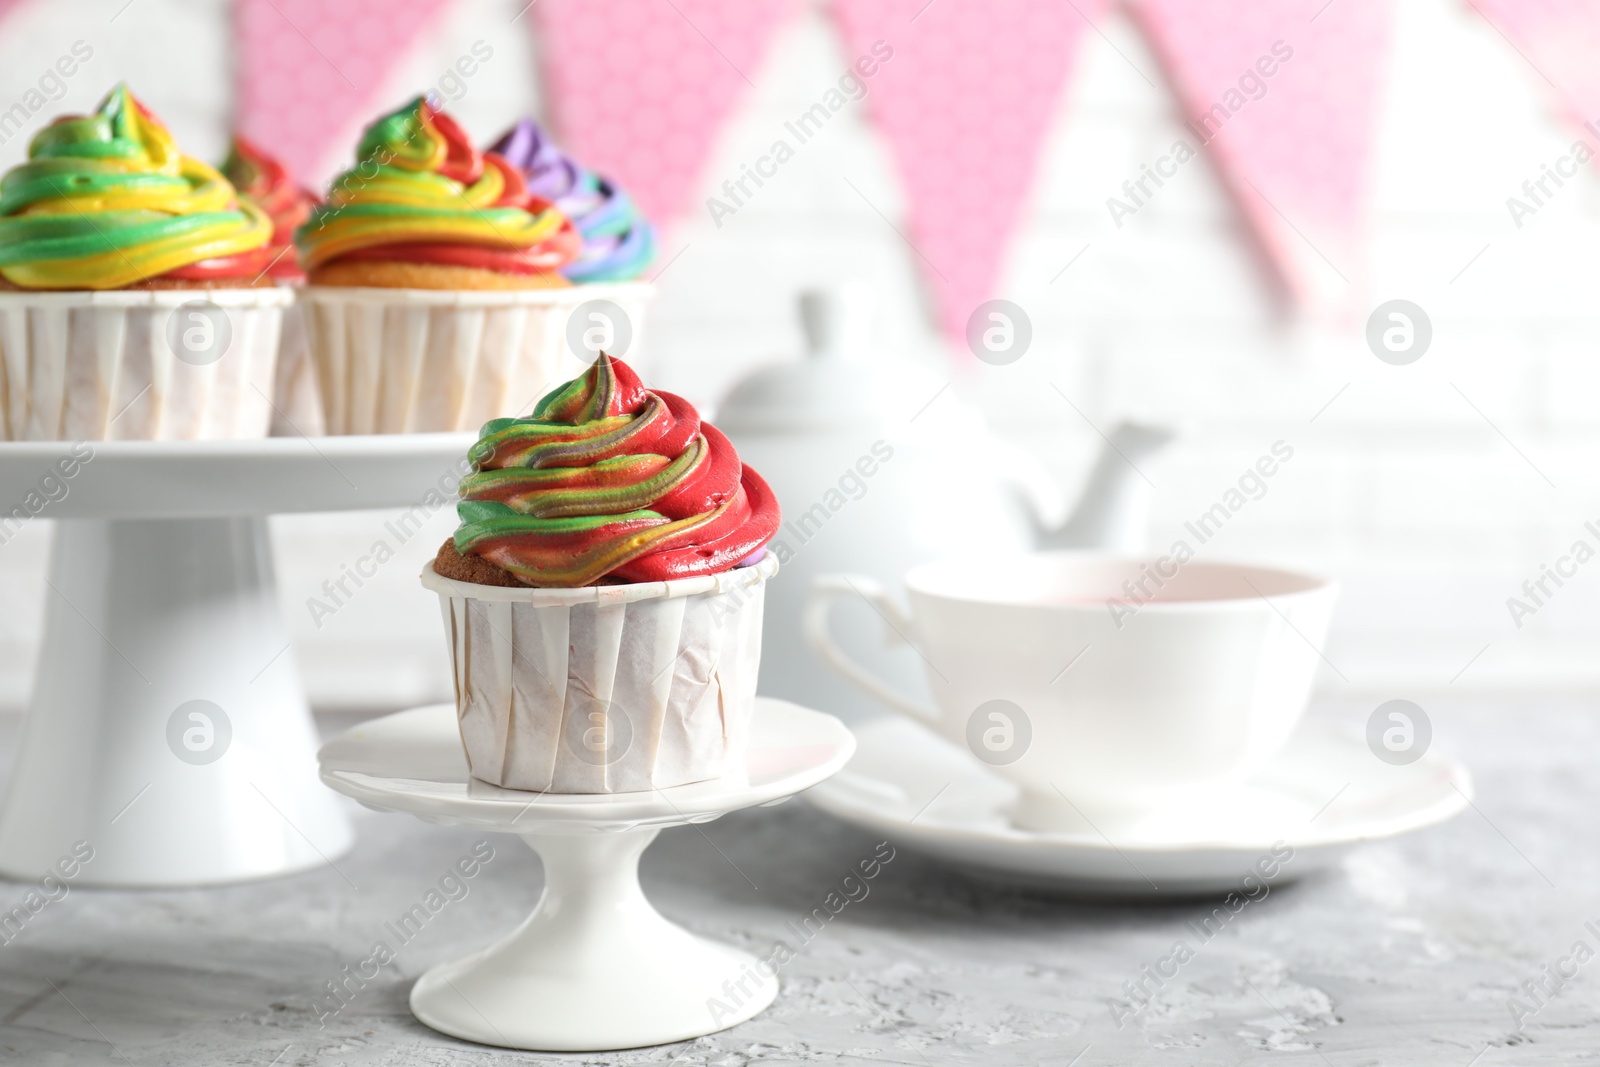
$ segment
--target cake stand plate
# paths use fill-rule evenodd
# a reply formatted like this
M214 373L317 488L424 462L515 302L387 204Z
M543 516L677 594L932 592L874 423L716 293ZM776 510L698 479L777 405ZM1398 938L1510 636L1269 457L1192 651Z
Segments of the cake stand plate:
M684 1040L724 1029L757 1015L779 990L774 968L741 951L697 937L661 916L643 895L637 875L640 856L664 826L707 822L733 810L779 802L835 774L854 752L854 737L837 718L780 701L758 698L744 768L725 778L648 792L608 794L549 794L503 789L469 778L452 705L422 707L362 724L322 747L322 781L373 809L409 813L426 821L518 835L542 857L546 886L532 914L514 932L479 953L430 969L413 987L409 1004L418 1020L445 1034L489 1045L540 1051L606 1051Z
M279 607L266 524L269 514L409 506L452 494L472 434L432 434L201 442L0 442L0 531L8 538L28 516L58 519L49 571L43 643L20 754L0 817L0 875L33 881L65 858L90 852L74 882L107 886L182 886L224 883L308 870L348 850L354 838L336 797L319 784L313 759L317 741Z

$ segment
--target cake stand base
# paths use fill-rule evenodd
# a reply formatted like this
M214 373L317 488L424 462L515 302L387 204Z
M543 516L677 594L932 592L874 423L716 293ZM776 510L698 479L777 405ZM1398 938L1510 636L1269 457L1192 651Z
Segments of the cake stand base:
M700 938L663 918L642 894L637 875L639 857L660 831L653 828L600 835L530 835L524 839L543 859L546 886L534 913L512 934L480 953L430 969L413 987L409 1004L418 1020L446 1034L489 1045L552 1051L601 1051L665 1043L705 1035L749 1019L767 1007L778 994L778 980L751 955Z
M58 866L74 869L73 883L128 887L218 884L290 873L320 866L350 848L353 834L338 799L319 784L314 758L317 742L278 603L265 518L273 514L419 506L426 500L451 497L473 434L409 434L388 436L202 441L0 442L0 502L24 501L10 512L0 503L0 524L8 533L18 511L58 520L48 582L44 638L23 743L0 816L0 875L32 881Z
M705 823L733 810L780 802L836 773L855 749L852 734L833 717L779 701L756 699L744 767L723 778L650 791L608 794L545 794L504 789L469 778L453 705L423 707L361 724L323 747L319 755L325 783L374 809L409 813L430 822L519 835L543 859L545 888L534 912L516 931L484 950L427 971L413 988L409 1004L418 1020L443 1033L484 1044L539 1051L600 1052L683 1040L723 1030L756 1015L772 1002L779 989L774 963L696 936L663 918L643 895L638 878L639 858L663 826Z
M348 850L353 833L336 797L319 783L314 758L318 740L304 699L277 599L264 519L63 519L58 525L49 576L43 649L21 751L0 818L0 875L34 881L85 844L91 853L73 883L109 886L201 885L246 880L316 867Z

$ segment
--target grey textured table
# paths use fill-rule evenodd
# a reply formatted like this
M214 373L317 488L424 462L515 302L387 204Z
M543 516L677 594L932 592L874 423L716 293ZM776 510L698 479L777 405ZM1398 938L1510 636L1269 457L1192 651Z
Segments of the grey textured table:
M780 999L752 1023L696 1041L623 1053L560 1057L483 1048L450 1040L414 1022L405 1005L410 983L430 965L481 946L524 917L539 894L540 874L535 856L514 839L491 839L494 855L472 878L439 884L448 867L473 850L480 834L361 811L358 847L333 870L221 890L124 892L72 888L0 943L0 1064L483 1065L544 1061L639 1064L1152 1064L1325 1063L1331 1065L1594 1063L1600 1059L1600 964L1571 957L1575 941L1600 950L1595 847L1600 831L1600 717L1592 701L1457 701L1432 707L1436 746L1465 760L1478 777L1478 805L1444 827L1358 852L1338 872L1274 890L1203 947L1136 1017L1118 1029L1106 1004L1212 907L1197 901L1136 905L1076 902L995 889L900 849L860 901L849 904L783 967ZM876 841L798 802L664 832L642 864L646 890L664 913L698 931L763 953L817 906ZM1544 980L1546 965L1578 974L1517 1028L1508 1003L1525 980ZM1363 720L1369 707L1321 704L1315 713ZM427 918L403 941L395 923L417 904ZM22 901L28 886L0 882L0 912ZM369 962L380 939L395 950L387 966ZM4 765L15 750L15 722L3 726ZM327 984L343 979L348 993L332 999Z

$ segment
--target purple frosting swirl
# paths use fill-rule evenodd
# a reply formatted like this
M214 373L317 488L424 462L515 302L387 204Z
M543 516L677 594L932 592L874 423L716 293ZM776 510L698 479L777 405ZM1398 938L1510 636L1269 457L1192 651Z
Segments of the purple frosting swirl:
M656 255L653 228L627 194L565 154L534 121L524 118L507 131L491 148L522 172L531 193L552 203L573 221L583 238L583 249L578 259L562 271L573 282L625 281L639 277Z

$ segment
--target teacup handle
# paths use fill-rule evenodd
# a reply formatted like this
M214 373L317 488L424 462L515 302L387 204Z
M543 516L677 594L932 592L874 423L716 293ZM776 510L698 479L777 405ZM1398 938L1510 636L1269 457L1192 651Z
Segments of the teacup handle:
M810 649L839 675L871 695L899 711L923 722L934 723L939 719L934 711L907 698L848 657L833 639L828 626L828 615L833 602L841 597L860 595L887 620L890 643L907 643L912 622L879 582L868 577L859 575L824 575L814 579L810 588L802 620L803 633Z

